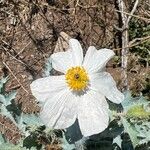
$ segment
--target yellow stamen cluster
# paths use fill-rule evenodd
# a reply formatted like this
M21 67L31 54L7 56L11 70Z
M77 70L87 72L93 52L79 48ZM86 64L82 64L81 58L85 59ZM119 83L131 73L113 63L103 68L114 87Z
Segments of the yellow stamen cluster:
M73 67L68 70L65 76L66 77L66 81L67 83L70 88L71 89L77 91L84 90L86 88L89 81L89 79L88 74L87 74L85 69L82 67L76 66L78 67Z

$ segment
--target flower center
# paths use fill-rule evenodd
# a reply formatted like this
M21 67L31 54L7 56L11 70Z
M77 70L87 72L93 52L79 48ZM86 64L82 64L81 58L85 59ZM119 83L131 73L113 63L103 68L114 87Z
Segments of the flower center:
M68 70L65 76L66 77L66 81L67 83L70 88L70 89L78 91L83 90L87 87L89 80L88 74L87 74L85 69L82 67L76 66L78 67L73 67Z

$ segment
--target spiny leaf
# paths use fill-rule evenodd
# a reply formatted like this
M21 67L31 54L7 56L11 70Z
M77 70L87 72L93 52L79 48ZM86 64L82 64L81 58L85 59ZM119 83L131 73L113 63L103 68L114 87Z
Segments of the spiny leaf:
M31 147L30 150L37 150L37 148L35 147Z
M122 140L120 135L117 136L117 137L113 139L113 143L116 143L121 149L121 144Z
M6 106L10 105L11 104L13 99L15 99L16 93L16 91L13 91L9 93L4 95L0 94L0 102L4 104Z
M27 129L26 131L26 126L23 121L22 114L21 115L16 117L17 126L23 135L26 137L30 135L28 131Z
M2 92L2 89L5 83L7 82L8 78L7 76L6 78L2 78L0 81L0 92Z
M10 105L11 104L11 100L15 99L17 93L15 92L17 91L11 91L11 92L5 95L6 106Z
M75 148L79 150L85 150L86 148L86 141L90 138L86 137L82 137L82 139L77 141L76 143L75 141Z
M3 137L1 133L0 134L0 145L4 143L5 143L5 139Z
M136 124L135 126L136 130L140 133L136 136L140 139L139 145L140 144L148 143L150 140L150 122L146 121L148 122L144 122L139 125L140 124Z
M24 147L19 146L21 145L16 145L8 143L6 143L1 145L0 146L1 150L28 150Z
M13 145L15 144L10 143L7 141L8 142L3 141L3 142L0 141L0 150L27 150L27 149L23 147L23 141L20 141L19 144ZM0 135L0 140L1 140L2 135Z
M65 136L63 132L63 138L61 138L61 144L62 142L61 146L63 149L64 150L71 150L75 149L75 145L73 144L69 144L68 141L67 141Z
M0 110L1 114L12 121L15 125L17 125L16 122L13 117L11 113L6 109L5 105L2 104Z
M1 94L0 95L0 102L4 104L5 106L5 96Z
M125 94L125 100L121 103L125 112L126 112L131 108L138 105L143 105L141 104L146 105L149 103L145 98L141 96L141 97L132 98L131 94L128 90Z
M138 133L134 126L129 123L126 118L121 117L121 120L124 127L124 131L129 134L131 140L134 148L136 147L137 144L138 146L139 140L137 137Z
M32 114L22 114L22 121L29 126L35 125L36 126L40 126L44 124L42 122L38 115Z

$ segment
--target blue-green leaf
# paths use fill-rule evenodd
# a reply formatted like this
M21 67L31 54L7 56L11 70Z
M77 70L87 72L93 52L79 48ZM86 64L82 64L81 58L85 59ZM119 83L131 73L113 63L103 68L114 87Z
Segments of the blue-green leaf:
M5 139L3 137L1 133L0 134L0 145L4 143L5 143Z
M121 117L121 120L124 127L124 132L128 133L132 142L134 149L136 146L137 145L139 144L139 139L137 138L138 132L133 125L132 125L128 122L126 118Z
M28 131L26 131L26 126L23 121L22 115L24 114L22 112L20 116L16 116L16 118L17 126L22 133L26 136L30 136L29 135Z
M17 125L15 120L14 119L12 115L6 108L4 104L2 104L0 110L1 114L12 121L15 125Z
M0 134L0 150L28 150L24 147L23 146L23 141L22 140L17 144L15 145L9 142L10 141L5 141L2 136L2 134Z
M17 91L11 91L11 92L5 95L6 106L10 105L11 104L11 100L15 99L17 93L15 92Z
M0 102L4 104L5 106L5 96L1 94L0 95Z
M0 92L2 92L2 89L5 83L7 82L8 78L7 76L6 78L2 78L0 81Z
M120 135L119 135L113 139L113 144L116 143L121 149L121 146L122 140Z
M62 142L61 146L63 149L64 150L71 150L75 149L75 145L73 144L69 144L66 139L64 133L63 134L63 138L61 138L61 144Z
M30 126L34 125L35 126L39 126L43 125L43 124L41 120L38 115L32 114L22 114L22 120L26 125Z
M1 144L0 147L1 150L28 150L26 148L19 145L15 145L10 143L4 143L6 144Z
M139 144L141 144L148 143L150 140L150 122L146 121L148 122L144 122L140 124L136 124L135 127L138 132L137 136L140 140Z
M143 96L142 96L134 98L131 96L131 92L127 91L125 94L125 98L123 102L121 103L123 107L124 111L125 112L126 112L131 108L138 105L143 105L141 104L146 105L149 103Z

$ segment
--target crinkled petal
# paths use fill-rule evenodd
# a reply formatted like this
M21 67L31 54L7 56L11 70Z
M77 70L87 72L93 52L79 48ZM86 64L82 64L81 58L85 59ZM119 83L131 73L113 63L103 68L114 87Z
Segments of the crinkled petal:
M78 40L74 39L70 39L69 41L69 45L72 52L72 58L74 66L81 66L83 61L83 50Z
M81 66L83 61L83 51L81 46L79 42L77 41L79 40L74 39L70 39L69 42L69 50L65 52L60 52L52 54L51 59L52 57L52 65L54 69L61 72L66 73L66 71L70 68L74 66Z
M101 71L105 66L108 61L114 56L114 52L111 50L107 49L103 49L97 50L94 46L90 46L88 49L87 54L86 52L85 58L83 64L83 65L86 69L88 72L89 73L94 73L99 71L99 70Z
M114 80L110 74L106 72L100 72L102 73L98 73L90 75L90 80L91 88L98 90L98 91L104 95L111 101L118 104L122 102L124 99L124 95L117 89L116 84Z
M82 133L86 138L86 136L90 136L96 134L97 134L105 130L108 126L109 119L108 112L108 105L106 100L104 96L97 92L90 90L84 95L83 96L80 100L78 111L78 117L79 125Z
M50 98L52 98L54 96L60 91L66 88L67 88L67 86L65 82L65 76L63 75L61 76L51 76L43 78L38 79L32 82L30 86L31 90L32 93L35 98L40 102L44 102Z
M56 70L63 73L66 73L67 70L73 66L72 56L72 52L69 50L65 52L61 52L55 53L51 55L52 61L52 67Z
M76 120L77 108L77 100L75 96L68 90L70 89L65 89L67 90L63 90L56 94L55 97L49 98L48 100L43 107L41 112L40 115L41 118L44 124L48 127L56 129L62 129L67 128L72 125L75 121Z

